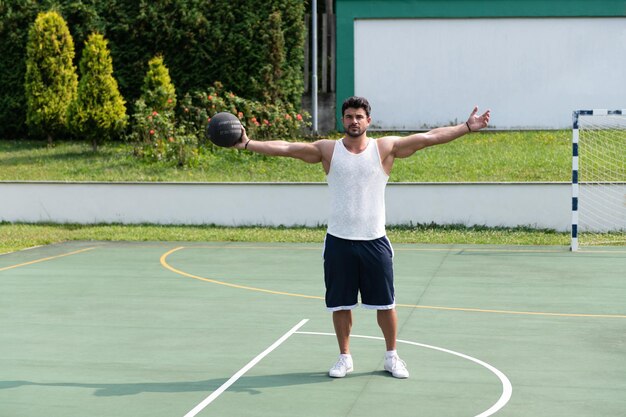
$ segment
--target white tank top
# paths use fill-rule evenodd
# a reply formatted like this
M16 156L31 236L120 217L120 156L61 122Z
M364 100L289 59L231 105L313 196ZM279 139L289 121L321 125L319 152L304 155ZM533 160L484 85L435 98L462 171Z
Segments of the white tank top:
M338 140L335 144L327 180L330 192L330 212L328 224L328 233L339 238L354 240L372 240L385 236L385 188L389 177L385 172L380 157L376 140L370 138L366 149L358 154L353 154L346 149L343 143L343 139Z

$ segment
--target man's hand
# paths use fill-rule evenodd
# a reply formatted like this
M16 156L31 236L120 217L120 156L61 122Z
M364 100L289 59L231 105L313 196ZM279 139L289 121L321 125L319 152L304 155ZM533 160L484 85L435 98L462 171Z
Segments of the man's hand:
M488 110L479 116L477 115L478 111L478 106L474 107L474 108L467 121L467 125L470 131L474 132L484 128L489 124L490 114L490 110Z
M245 128L242 125L242 135L240 141L238 141L234 146L233 144L233 148L238 149L244 149L246 144L247 144L250 139L247 136Z

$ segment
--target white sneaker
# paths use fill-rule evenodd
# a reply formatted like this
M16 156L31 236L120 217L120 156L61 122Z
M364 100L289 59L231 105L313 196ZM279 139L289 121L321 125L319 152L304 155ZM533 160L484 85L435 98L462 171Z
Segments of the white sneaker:
M329 371L329 376L335 378L340 378L345 377L347 373L353 372L353 362L351 357L346 355L340 355L337 361Z
M409 373L406 367L406 363L402 360L397 355L389 357L386 357L384 363L384 369L392 374L393 377L398 378L404 379L409 377Z

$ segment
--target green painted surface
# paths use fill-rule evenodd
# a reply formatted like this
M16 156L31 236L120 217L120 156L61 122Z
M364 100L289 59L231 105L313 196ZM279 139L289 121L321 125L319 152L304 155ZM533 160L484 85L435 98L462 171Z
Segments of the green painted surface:
M490 408L503 392L500 380L486 368L455 355L400 342L399 351L412 373L408 380L395 380L382 371L383 341L359 338L351 340L356 372L338 381L325 376L338 352L329 315L323 307L321 244L192 243L119 243L79 242L44 247L0 256L0 415L13 417L86 416L183 416L303 318L310 319L300 331L327 333L331 335L294 334L197 415L202 416L416 416L474 416ZM578 417L620 415L626 407L626 362L622 359L626 330L626 282L623 278L626 262L625 248L608 248L575 254L550 247L521 247L437 245L395 245L397 302L416 307L399 307L399 339L439 347L474 357L501 370L513 384L513 395L497 416ZM353 334L380 337L373 312L356 309ZM222 284L252 287L258 290L235 288ZM292 293L283 295L259 290Z

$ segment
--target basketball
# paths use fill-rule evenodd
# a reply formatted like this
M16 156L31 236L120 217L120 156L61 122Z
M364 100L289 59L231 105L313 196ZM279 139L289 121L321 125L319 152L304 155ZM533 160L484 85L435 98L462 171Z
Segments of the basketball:
M211 141L218 146L225 147L233 147L241 138L243 133L241 121L233 114L226 112L221 112L214 115L209 122L206 129L206 134Z

